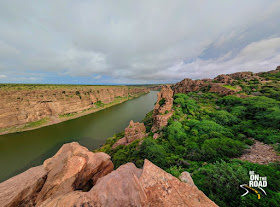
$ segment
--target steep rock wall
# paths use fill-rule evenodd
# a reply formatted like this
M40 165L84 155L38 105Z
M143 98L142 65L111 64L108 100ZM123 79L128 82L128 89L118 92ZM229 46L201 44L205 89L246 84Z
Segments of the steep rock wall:
M85 86L87 87L67 88L50 89L18 90L0 90L0 128L10 127L24 124L29 122L33 122L48 117L57 117L64 114L77 113L93 108L97 108L99 106L94 103L101 103L106 104L110 103L119 97L126 98L143 93L147 93L149 91L147 88L141 87L111 86L97 87Z

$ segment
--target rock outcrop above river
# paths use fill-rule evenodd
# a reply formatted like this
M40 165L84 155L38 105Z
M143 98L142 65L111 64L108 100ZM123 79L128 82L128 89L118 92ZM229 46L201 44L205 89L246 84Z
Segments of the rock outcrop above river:
M99 108L101 104L107 104L112 102L116 99L128 99L129 97L149 92L149 89L142 87L112 86L60 86L56 87L48 86L44 86L33 89L26 88L22 89L17 89L16 86L14 88L7 90L0 90L0 95L1 99L0 106L0 129L3 128L21 125L31 122L37 121L45 118L56 119L61 115L76 113L91 109ZM20 88L19 84L18 88Z
M145 137L146 135L146 128L143 123L135 122L134 124L133 120L131 120L128 127L125 130L125 136L117 141L112 147L114 149L120 145L127 145L134 141L138 139L141 139Z
M174 93L187 93L197 91L206 91L213 92L217 93L221 95L232 95L242 90L242 88L238 87L226 87L226 85L230 85L231 84L235 81L241 81L245 79L248 81L253 80L257 80L261 79L258 75L251 72L239 72L231 74L224 75L226 74L219 75L215 78L214 79L210 79L194 80L187 78L177 83L173 86Z
M157 101L154 108L153 117L153 125L151 131L155 132L156 131L164 126L165 126L168 124L168 120L173 114L172 105L173 107L173 91L169 85L165 85L157 95Z
M143 169L139 169L132 163L125 164L113 171L113 165L110 159L110 156L104 153L93 153L76 143L65 144L56 155L44 162L44 165L32 168L0 184L0 200L1 206L5 207L18 206L23 207L28 206L49 207L72 206L80 207L101 206L111 207L136 206L158 206L162 207L177 206L201 206L209 207L217 205L204 195L194 184L182 182L147 160L144 163Z

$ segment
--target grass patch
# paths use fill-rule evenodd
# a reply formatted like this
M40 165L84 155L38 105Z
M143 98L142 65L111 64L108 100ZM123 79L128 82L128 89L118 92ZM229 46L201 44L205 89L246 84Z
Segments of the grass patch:
M236 90L237 89L236 86L226 85L224 85L222 86L231 90Z
M46 118L36 121L25 124L22 128L23 129L32 128L41 126L47 123L49 120L48 118Z
M74 113L69 113L61 115L59 115L59 118L69 117L73 116L77 114L77 112L72 112Z

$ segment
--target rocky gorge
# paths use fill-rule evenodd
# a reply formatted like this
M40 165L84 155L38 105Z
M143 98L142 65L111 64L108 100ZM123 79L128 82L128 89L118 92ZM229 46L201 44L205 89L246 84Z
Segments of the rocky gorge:
M106 105L119 103L132 98L150 92L146 87L116 86L64 86L58 87L38 86L21 89L17 89L21 86L8 87L10 86L0 88L0 95L1 99L0 106L0 130L3 131L8 128L22 126L26 124L42 120L46 120L49 124L53 123L57 123L79 113L88 111L89 112L93 112L100 109Z
M160 142L164 143L177 136L182 139L186 139L186 133L190 132L197 135L198 130L191 131L189 126L176 131L164 141L164 133L168 133L169 121L178 109L182 108L182 103L194 104L196 96L188 97L184 100L182 95L195 91L199 92L203 91L218 94L215 98L221 98L228 95L237 95L232 97L237 98L240 92L245 93L239 85L254 82L254 88L260 83L267 80L250 72L241 72L232 74L220 75L213 79L194 80L186 79L172 86L168 85L162 86L153 110L149 118L152 125L150 129L143 123L131 121L121 137L113 137L105 147L108 152L92 152L75 142L63 145L53 157L46 160L43 165L30 169L0 184L0 201L5 207L12 206L105 206L218 206L202 192L198 189L192 179L191 174L186 171L175 177L159 167L160 163L156 165L151 162L155 152L166 155L163 147L159 146ZM125 160L125 149L132 154L132 161L122 162L114 171L114 164L117 159ZM176 120L177 128L181 127L178 121L182 119L187 125L192 115L186 109L183 115ZM150 155L149 160L142 156L141 148L146 146L155 151L146 153ZM254 144L249 154L240 158L248 161L252 153L259 154L256 150L259 146ZM175 156L176 165L190 165L189 161L182 160ZM133 159L138 156L143 159L142 167L136 164ZM174 152L179 153L185 149L177 147ZM231 138L225 138L225 145L230 142ZM213 166L206 162L202 163L201 169L206 165ZM272 160L265 160L266 163L280 159L277 157ZM249 97L254 97L254 94L244 94ZM197 124L201 121L196 120L191 123ZM140 154L133 154L136 150ZM205 142L212 139L208 137ZM273 149L269 148L273 155ZM219 140L213 137L214 141ZM239 183L237 181L237 190ZM197 92L195 95L200 96ZM217 110L217 107L212 109Z

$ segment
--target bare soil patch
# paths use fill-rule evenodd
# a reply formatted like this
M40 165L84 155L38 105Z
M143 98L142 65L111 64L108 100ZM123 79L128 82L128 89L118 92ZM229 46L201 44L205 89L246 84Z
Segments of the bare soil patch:
M280 161L280 157L271 146L255 140L255 143L249 148L251 149L246 150L244 154L238 159L249 161L253 163L263 164L267 164L273 162Z

